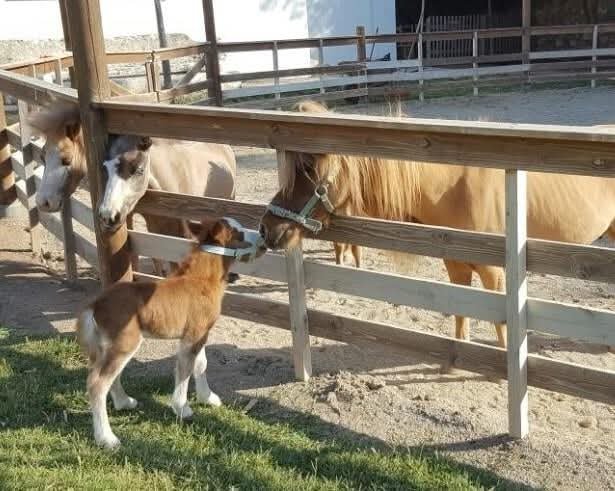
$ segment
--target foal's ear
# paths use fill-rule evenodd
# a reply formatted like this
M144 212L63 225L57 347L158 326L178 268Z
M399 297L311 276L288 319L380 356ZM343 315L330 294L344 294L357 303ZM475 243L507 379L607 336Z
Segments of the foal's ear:
M150 137L146 136L144 137L139 137L137 144L137 148L141 151L145 151L149 149L150 148L152 144L152 140Z
M191 221L187 221L186 224L187 230L191 236L195 239L199 239L201 235L203 229L201 223Z

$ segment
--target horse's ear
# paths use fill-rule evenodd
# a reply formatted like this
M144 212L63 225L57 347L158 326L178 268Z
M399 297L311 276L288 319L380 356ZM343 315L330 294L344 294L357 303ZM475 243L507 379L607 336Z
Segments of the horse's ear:
M144 137L139 137L137 144L137 148L141 151L145 151L149 149L150 148L152 144L152 140L151 138L147 136L142 136Z

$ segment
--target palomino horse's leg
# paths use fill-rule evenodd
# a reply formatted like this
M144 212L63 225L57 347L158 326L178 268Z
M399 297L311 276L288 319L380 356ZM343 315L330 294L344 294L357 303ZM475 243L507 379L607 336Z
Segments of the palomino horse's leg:
M204 346L202 346L196 357L194 365L193 373L195 380L197 398L200 402L214 406L221 406L222 403L218 395L213 392L210 388L206 376L207 360Z
M356 268L361 268L361 260L362 252L361 247L356 245L352 244L351 247L352 254L354 258Z
M194 415L187 401L188 388L190 376L193 373L196 356L193 350L193 346L182 342L177 354L177 360L175 372L175 388L172 397L171 405L176 415L181 419L189 419Z
M113 345L107 349L103 356L96 361L89 374L87 383L89 399L93 418L94 435L96 443L101 446L111 449L117 447L120 443L119 439L114 434L109 423L106 405L107 396L115 380L120 374L125 366L132 357L138 347L139 341L127 353L124 346L121 352ZM115 389L119 388L116 384Z
M472 270L469 265L455 261L445 260L444 262L451 282L459 285L470 286L472 279ZM455 336L458 339L470 340L469 325L469 318L459 316L455 316L456 327Z
M485 289L502 292L505 290L504 279L504 272L502 268L493 266L476 266L475 268ZM507 337L506 324L495 324L498 341L498 345L503 348L506 348L507 344Z
M344 257L346 246L346 244L339 243L335 242L334 244L335 258L336 264L341 265L345 264L344 263Z

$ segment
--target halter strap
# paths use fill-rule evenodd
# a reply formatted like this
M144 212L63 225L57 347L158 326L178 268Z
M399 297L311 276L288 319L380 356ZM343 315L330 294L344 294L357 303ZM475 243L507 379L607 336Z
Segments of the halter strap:
M310 217L319 201L320 201L329 213L333 213L334 207L328 196L328 183L322 182L315 187L313 196L307 202L299 213L271 204L267 205L267 211L276 216L294 221L317 235L322 230L323 226L322 222Z

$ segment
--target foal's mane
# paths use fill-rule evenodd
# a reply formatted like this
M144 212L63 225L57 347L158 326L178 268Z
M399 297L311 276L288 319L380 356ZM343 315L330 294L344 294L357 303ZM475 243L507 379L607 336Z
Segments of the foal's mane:
M328 178L340 190L346 190L349 198L345 204L346 212L358 216L369 216L392 220L407 221L412 218L412 210L419 196L419 184L418 165L414 162L392 160L381 158L331 154L324 155L300 153L291 153L291 158L287 159L280 170L281 191L287 196L292 193L298 172L305 172L306 167L313 165L318 179ZM299 112L320 113L328 113L326 106L314 101L303 101L295 107ZM402 117L401 111L390 108L391 113L395 112L397 117Z

